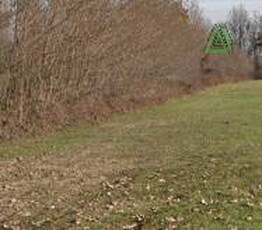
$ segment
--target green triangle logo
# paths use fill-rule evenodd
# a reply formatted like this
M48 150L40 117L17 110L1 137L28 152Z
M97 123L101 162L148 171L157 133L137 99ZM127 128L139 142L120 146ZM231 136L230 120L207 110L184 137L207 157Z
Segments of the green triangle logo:
M233 37L226 25L221 23L222 24L215 24L210 33L207 44L204 49L203 52L206 54L221 54L226 55L231 53L233 49Z

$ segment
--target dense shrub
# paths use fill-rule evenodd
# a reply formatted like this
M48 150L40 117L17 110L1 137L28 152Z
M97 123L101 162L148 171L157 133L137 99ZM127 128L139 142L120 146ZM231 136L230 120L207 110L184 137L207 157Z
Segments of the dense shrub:
M17 1L8 20L12 22L11 44L5 56L8 61L1 86L0 103L1 107L0 122L1 136L9 137L22 133L30 133L43 129L50 129L53 125L64 124L76 119L93 118L116 110L127 109L136 104L143 104L151 99L164 98L173 93L180 87L187 90L203 84L202 74L199 68L199 62L206 35L206 31L203 26L189 22L186 11L182 9L181 4L174 1L149 0L118 1L98 0L55 0L49 1L49 5L40 5L31 0ZM218 70L217 76L245 75L246 66L238 64L245 59L231 59L231 63L219 61L217 66ZM223 72L219 71L219 64L222 63Z

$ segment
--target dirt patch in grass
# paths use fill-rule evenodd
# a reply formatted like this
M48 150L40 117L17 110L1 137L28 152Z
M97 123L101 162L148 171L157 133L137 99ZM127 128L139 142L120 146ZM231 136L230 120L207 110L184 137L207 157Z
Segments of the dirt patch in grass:
M86 150L82 152L74 152L70 154L66 154L36 157L20 157L9 160L1 161L0 166L0 193L2 198L0 204L1 208L0 223L6 223L7 226L23 226L23 224L34 224L28 220L38 219L39 222L43 215L47 218L51 218L53 223L64 212L69 209L74 202L82 202L80 197L88 196L102 181L106 180L107 176L118 172L118 171L131 169L135 167L135 159L123 159L119 160L108 156L98 157L91 156L91 150ZM106 151L107 147L102 149Z

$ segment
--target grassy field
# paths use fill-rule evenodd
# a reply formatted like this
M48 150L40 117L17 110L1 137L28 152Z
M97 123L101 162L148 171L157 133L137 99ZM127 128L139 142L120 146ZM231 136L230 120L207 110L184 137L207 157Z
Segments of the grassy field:
M195 229L262 229L262 81L253 81L219 86L194 95L177 98L162 105L149 108L142 111L121 115L115 115L110 121L96 125L82 124L46 137L36 139L2 143L0 147L0 204L2 211L0 215L0 227L13 229L18 226L24 229Z

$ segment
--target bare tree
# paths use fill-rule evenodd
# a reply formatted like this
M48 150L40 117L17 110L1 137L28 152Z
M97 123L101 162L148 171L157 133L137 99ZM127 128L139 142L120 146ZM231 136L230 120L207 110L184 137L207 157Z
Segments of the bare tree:
M188 3L189 14L190 18L191 21L197 23L202 23L204 20L203 14L203 10L200 8L198 0L190 0Z
M234 35L235 41L238 47L242 50L246 50L247 46L247 41L246 34L250 33L249 32L250 26L250 19L247 11L242 4L238 6L234 6L229 15L228 23L229 27Z

